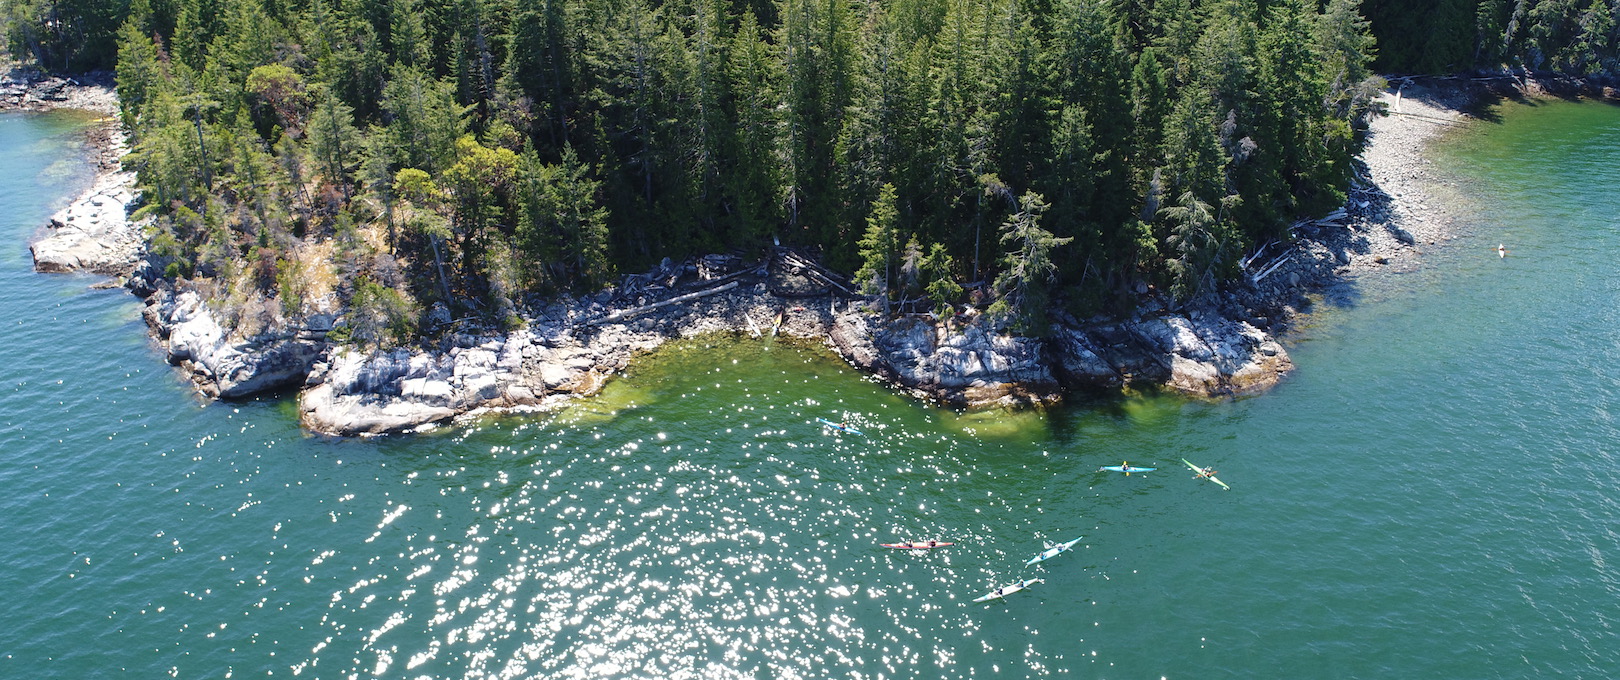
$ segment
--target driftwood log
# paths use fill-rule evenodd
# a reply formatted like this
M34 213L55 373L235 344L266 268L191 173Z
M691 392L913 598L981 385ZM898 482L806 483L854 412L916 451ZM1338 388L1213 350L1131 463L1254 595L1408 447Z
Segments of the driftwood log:
M739 285L737 281L732 281L723 285L713 287L650 304L626 310L618 310L594 320L585 323L589 324L597 324L608 323L632 317L651 310L700 298L733 289Z
M849 288L839 282L836 275L813 261L789 251L782 254L782 260L786 263L798 267L811 278L822 284L833 287L841 291L846 295L851 296L855 295Z

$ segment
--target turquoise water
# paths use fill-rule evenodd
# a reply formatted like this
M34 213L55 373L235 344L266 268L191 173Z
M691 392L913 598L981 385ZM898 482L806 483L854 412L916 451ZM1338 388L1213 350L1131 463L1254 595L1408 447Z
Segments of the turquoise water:
M852 372L819 350L755 341L685 344L647 360L597 399L552 416L492 418L419 436L350 441L305 436L288 399L212 405L197 398L145 337L136 300L121 292L87 290L94 278L30 273L25 238L84 177L82 164L60 163L77 123L54 117L0 116L0 224L13 246L0 253L0 306L4 306L0 390L0 589L10 601L0 631L0 677L202 677L889 678L1610 677L1620 665L1615 606L1620 597L1620 469L1615 454L1620 373L1620 273L1613 262L1620 240L1620 110L1597 104L1503 108L1500 120L1459 137L1436 162L1460 175L1472 213L1468 235L1427 253L1422 271L1358 282L1347 306L1321 309L1290 347L1299 370L1271 394L1217 405L1147 397L1078 404L1049 413L959 415L922 406ZM1037 575L1047 582L989 605L969 602L994 587ZM1083 535L1076 549L1033 568L1023 566L1044 544ZM956 541L940 551L885 551L875 544L910 538ZM1182 457L1219 468L1230 493L1177 468ZM870 436L836 435L815 425L815 417L844 418ZM1125 460L1161 470L1128 477L1095 469Z

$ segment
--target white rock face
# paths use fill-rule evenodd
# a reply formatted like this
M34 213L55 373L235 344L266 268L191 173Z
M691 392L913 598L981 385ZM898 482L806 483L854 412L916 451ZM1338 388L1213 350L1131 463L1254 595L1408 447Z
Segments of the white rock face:
M407 431L449 419L468 410L538 406L542 401L529 385L530 377L524 370L524 351L534 336L520 330L506 337L461 339L474 344L454 346L442 354L403 349L366 353L348 347L333 351L324 366L309 377L307 389L299 396L303 423L312 430L333 434L374 434Z
M972 408L1055 402L1060 396L1057 382L1044 360L1041 340L1005 336L987 331L982 323L969 323L949 333L928 318L910 317L895 320L872 331L875 321L854 314L839 317L828 335L835 348L854 365L884 375L906 387L952 405Z
M194 290L175 294L166 292L153 296L146 312L149 324L167 331L168 359L171 363L188 368L194 380L205 394L219 398L239 398L262 392L301 384L322 350L322 343L300 340L294 335L261 337L248 341L234 341Z
M1058 370L1070 384L1111 388L1126 384L1157 384L1175 391L1199 397L1221 397L1250 394L1272 386L1293 367L1284 348L1271 337L1247 322L1206 314L1192 316L1165 314L1146 318L1094 325L1062 324L1052 342Z
M144 247L141 229L127 219L127 207L133 198L134 173L118 172L102 176L91 190L52 217L46 235L31 246L36 270L42 272L88 271L121 276L133 269Z

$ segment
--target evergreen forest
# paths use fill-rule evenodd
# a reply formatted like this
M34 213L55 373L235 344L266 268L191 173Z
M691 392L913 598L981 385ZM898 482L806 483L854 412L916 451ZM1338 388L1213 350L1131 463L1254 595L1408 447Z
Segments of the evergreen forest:
M1185 301L1231 280L1245 252L1290 237L1289 224L1342 206L1373 97L1383 85L1373 72L1515 67L1548 68L1589 75L1615 71L1620 0L1446 0L1433 12L1390 0L8 0L0 18L9 51L61 72L113 67L143 202L138 215L152 218L152 253L167 274L203 285L247 326L304 314L315 300L339 300L355 339L386 344L411 340L429 304L511 325L525 295L592 291L661 260L722 251L754 257L774 242L812 250L878 299L949 314L960 303L983 305L1017 330L1039 333L1047 306L1060 303L1078 314L1126 310L1149 288Z

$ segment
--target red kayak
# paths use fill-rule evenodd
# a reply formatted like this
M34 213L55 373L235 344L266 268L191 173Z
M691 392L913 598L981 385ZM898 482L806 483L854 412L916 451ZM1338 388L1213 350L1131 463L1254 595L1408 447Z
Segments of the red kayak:
M909 542L901 543L880 544L881 547L899 549L929 549L949 546L954 544L953 542L923 541L913 541Z

